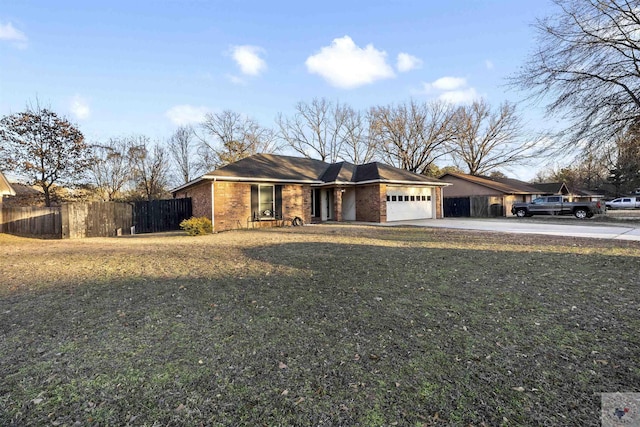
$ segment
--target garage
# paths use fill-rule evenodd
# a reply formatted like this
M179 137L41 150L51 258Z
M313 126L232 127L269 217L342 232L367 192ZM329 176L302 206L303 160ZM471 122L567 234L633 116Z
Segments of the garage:
M387 221L395 221L421 219L429 219L433 218L433 196L431 187L387 187L386 205L387 209Z

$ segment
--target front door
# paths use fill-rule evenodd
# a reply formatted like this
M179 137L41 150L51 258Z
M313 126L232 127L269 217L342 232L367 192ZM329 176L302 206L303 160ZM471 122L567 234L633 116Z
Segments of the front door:
M333 191L332 189L329 189L325 190L325 216L326 220L330 220L333 219L333 210L334 198Z
M321 209L322 204L321 199L321 189L311 189L311 216L314 218L321 218Z

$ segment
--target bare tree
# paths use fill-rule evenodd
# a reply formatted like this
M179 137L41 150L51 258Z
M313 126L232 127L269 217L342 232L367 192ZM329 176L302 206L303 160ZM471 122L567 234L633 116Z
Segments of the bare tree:
M169 173L169 157L165 148L157 144L152 144L147 136L137 136L131 138L128 153L131 163L135 188L146 200L152 200L161 198L167 196L167 189Z
M195 175L200 172L196 159L196 155L195 151L196 145L194 130L191 126L181 126L174 131L168 142L168 151L178 170L182 183L186 183L193 179Z
M217 168L257 153L271 153L277 150L276 139L273 130L261 126L254 120L235 112L227 110L220 113L208 113L201 127L205 135L199 136L200 144L198 152L200 156L202 167L206 169L211 168Z
M117 199L125 186L132 178L129 159L129 154L130 142L125 138L112 138L105 144L97 144L93 146L94 160L89 169L92 180L103 200L112 201Z
M559 10L555 15L536 21L539 47L530 57L520 72L512 78L512 83L533 93L533 97L548 99L547 112L550 116L561 117L571 124L558 135L570 138L565 141L576 146L607 144L616 135L633 124L640 114L640 9L640 2L636 0L553 0ZM565 143L562 148L569 147Z
M427 174L435 160L448 153L447 143L453 138L455 112L451 106L442 102L420 103L412 100L408 103L400 104L396 106L374 107L369 112L370 131L372 139L384 159L389 163L397 167L421 174Z
M91 162L91 149L85 142L83 134L65 118L59 116L51 110L37 106L30 106L23 112L3 117L0 121L0 141L4 141L0 147L2 152L3 164L0 169L11 170L26 177L31 183L40 187L44 193L46 206L51 206L52 200L51 189L56 184L77 184L79 179L83 178L88 167Z
M339 157L355 164L361 164L368 163L374 160L377 154L375 145L369 134L369 125L366 114L356 110L349 106L342 105L340 108L342 126L339 130L339 137L341 141Z
M452 157L459 167L465 166L468 174L475 175L484 175L497 169L523 163L537 153L538 138L524 138L522 122L516 111L515 105L507 102L503 103L497 110L492 111L491 106L484 100L477 100L467 106L462 106L457 109L455 117L455 133L451 143Z
M636 125L629 128L629 130L618 136L614 142L604 154L609 172L608 181L613 185L615 194L620 195L628 194L640 187L640 126Z
M305 157L314 158L333 163L339 160L343 141L342 137L345 114L343 107L323 98L314 98L311 103L297 102L294 117L285 117L280 113L276 119L280 132L280 136L286 144Z

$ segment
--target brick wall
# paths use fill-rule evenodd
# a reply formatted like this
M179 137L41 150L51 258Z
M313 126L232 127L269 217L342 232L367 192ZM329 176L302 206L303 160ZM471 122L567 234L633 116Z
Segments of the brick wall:
M371 184L373 185L360 186L356 188L356 221L373 222L386 222L386 185L382 184Z
M311 223L311 189L309 185L284 185L282 189L282 210L283 218L287 220L299 217L303 220L305 224Z
M251 183L240 183L221 181L206 182L176 193L176 197L192 197L193 215L211 218L211 185L214 185L214 232L250 227L271 226L278 223L272 221L250 222L251 214ZM309 185L283 185L282 190L282 212L285 220L290 220L296 217L302 218L305 223L311 223L311 197Z
M435 218L438 219L443 218L443 200L442 198L443 194L442 187L436 187L434 188L435 196L435 201L436 207Z
M206 181L184 190L177 192L175 196L177 198L192 198L192 213L194 217L206 217L211 219L211 182Z
M214 183L214 194L215 196L214 209L215 218L214 231L220 231L244 228L248 227L248 223L251 216L251 184L246 183L222 182L219 181Z

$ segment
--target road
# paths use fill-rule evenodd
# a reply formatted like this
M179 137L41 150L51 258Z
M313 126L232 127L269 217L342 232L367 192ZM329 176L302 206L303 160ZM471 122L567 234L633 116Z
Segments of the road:
M430 227L475 230L497 232L552 235L622 240L640 241L640 227L637 223L629 224L620 223L606 224L566 217L566 219L558 221L533 220L529 218L489 218L452 218L390 222L385 224L390 226L397 225L404 225Z

